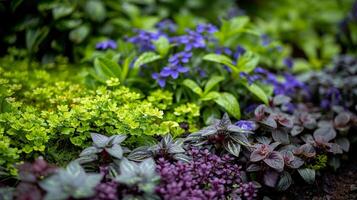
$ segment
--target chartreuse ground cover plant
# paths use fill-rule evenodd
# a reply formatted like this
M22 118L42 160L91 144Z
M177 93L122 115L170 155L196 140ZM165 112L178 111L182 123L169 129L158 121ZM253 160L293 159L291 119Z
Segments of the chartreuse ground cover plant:
M280 194L291 191L303 184L317 185L328 174L337 172L351 160L357 139L357 59L355 53L356 13L357 3L349 0L338 3L334 1L318 2L279 0L278 4L256 1L248 5L245 1L213 1L211 5L204 1L168 1L98 0L66 2L55 1L25 1L1 2L0 7L4 16L16 15L14 26L5 24L5 31L0 30L1 44L7 48L1 51L0 61L0 199L62 200L75 199L107 200L132 199L154 200L159 199L225 200L280 199Z

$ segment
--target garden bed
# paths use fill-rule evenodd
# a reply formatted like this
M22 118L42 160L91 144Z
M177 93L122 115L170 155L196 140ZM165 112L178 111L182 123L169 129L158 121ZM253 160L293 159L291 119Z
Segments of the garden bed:
M54 1L5 1L0 3L0 17L14 20L3 23L0 33L0 65L0 199L53 200L81 199L96 200L125 200L187 199L196 200L311 199L357 199L356 154L357 129L357 2L352 0L315 2L306 0L297 3L293 0L261 1L213 1L210 5L204 0L187 1L175 0L166 1L98 0L68 2Z

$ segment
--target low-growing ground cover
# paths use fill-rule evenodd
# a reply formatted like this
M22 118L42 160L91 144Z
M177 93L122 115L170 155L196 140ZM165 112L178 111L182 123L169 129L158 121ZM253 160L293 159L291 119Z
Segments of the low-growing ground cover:
M328 0L320 5L302 0L298 7L290 0L280 1L280 6L259 1L248 4L244 1L218 1L209 5L200 0L189 2L124 1L99 0L64 2L53 0L31 4L21 1L0 3L4 16L17 15L17 25L0 33L5 36L2 42L7 48L0 61L0 197L4 199L96 199L196 199L310 199L315 198L354 199L356 195L353 156L356 150L357 112L356 2L348 1L341 3ZM326 17L324 9L336 15ZM29 13L20 13L28 7ZM316 10L322 13L316 16Z

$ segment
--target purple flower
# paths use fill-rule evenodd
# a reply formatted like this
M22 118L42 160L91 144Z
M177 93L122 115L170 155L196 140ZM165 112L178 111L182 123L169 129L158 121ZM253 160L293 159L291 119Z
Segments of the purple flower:
M117 47L117 45L115 41L113 40L105 40L107 41L98 42L96 45L96 49L101 50L112 49L116 49Z
M294 63L293 59L291 58L286 58L283 60L283 64L286 66L290 69L293 67Z
M253 84L253 83L259 79L260 79L260 76L256 75L250 75L245 72L241 72L240 75L240 77L248 79L247 80L249 85Z
M251 131L255 130L256 126L256 125L253 121L245 120L240 120L238 121L234 124L242 129L246 130Z
M216 48L215 53L218 54L222 54L230 56L232 55L232 50L230 48L226 47L218 47L220 48Z
M136 31L137 35L134 36L127 39L127 41L132 43L136 45L140 48L141 51L148 51L156 49L152 43L152 40L156 40L159 39L160 36L162 36L164 35L159 32L150 32L142 30L138 30Z
M179 73L185 73L189 71L190 70L186 67L184 67L180 65L169 65L171 66L164 67L160 73L163 77L167 77L170 76L174 79L177 79L179 75Z
M189 62L189 60L192 56L192 52L188 52L184 51L182 52L180 52L175 54L169 58L169 63L172 65L176 65L185 64Z
M197 71L200 77L206 77L207 75L206 71L203 69L199 67L198 66Z
M209 152L207 149L189 149L188 154L193 160L188 163L178 161L176 162L171 162L163 158L159 158L157 162L157 170L161 176L161 181L156 190L162 199L167 200L174 200L187 199L191 200L212 199L225 199L228 197L232 197L232 199L253 199L256 195L257 189L253 183L244 181L241 176L241 167L234 161L234 157L227 155L221 155L219 156Z
M195 48L205 48L206 44L204 37L200 34L196 32L191 30L187 30L187 32L188 34L173 38L172 39L173 41L178 43L179 44L185 45L185 51L190 51Z
M160 87L163 88L166 86L166 76L164 76L160 73L153 73L152 76L152 78L156 80Z
M199 24L196 28L196 30L197 32L202 34L203 33L213 33L217 31L218 30L217 27L211 24Z
M177 28L176 24L171 20L169 19L165 19L161 21L156 24L155 27L159 30L164 32L167 31L171 32L175 32Z
M262 34L261 37L262 43L261 44L266 47L267 46L271 43L271 41L270 37L266 34Z
M235 60L240 59L238 58L246 52L246 49L239 45L238 45L236 49L236 51L233 56Z

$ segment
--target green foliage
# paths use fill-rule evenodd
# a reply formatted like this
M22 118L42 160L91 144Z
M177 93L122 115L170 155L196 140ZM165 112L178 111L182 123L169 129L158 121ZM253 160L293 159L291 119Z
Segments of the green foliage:
M72 155L89 144L90 132L98 132L108 136L120 134L126 134L136 137L163 135L171 132L177 136L184 132L177 122L186 122L192 126L192 130L196 130L199 113L199 107L193 103L181 104L173 104L171 92L161 90L153 91L147 98L142 94L120 85L119 79L112 78L106 81L106 85L102 85L93 89L89 89L77 81L75 77L64 78L68 72L58 74L58 70L51 73L40 70L30 71L6 70L0 67L0 85L1 91L0 98L2 103L0 115L0 131L1 165L9 167L18 161L20 157L30 158L34 156L42 155L52 162L63 162L73 159Z
M307 168L308 168L318 171L323 169L326 168L327 164L328 158L326 154L319 154L321 155L317 155L314 159L313 163L312 163L308 165L307 164Z

